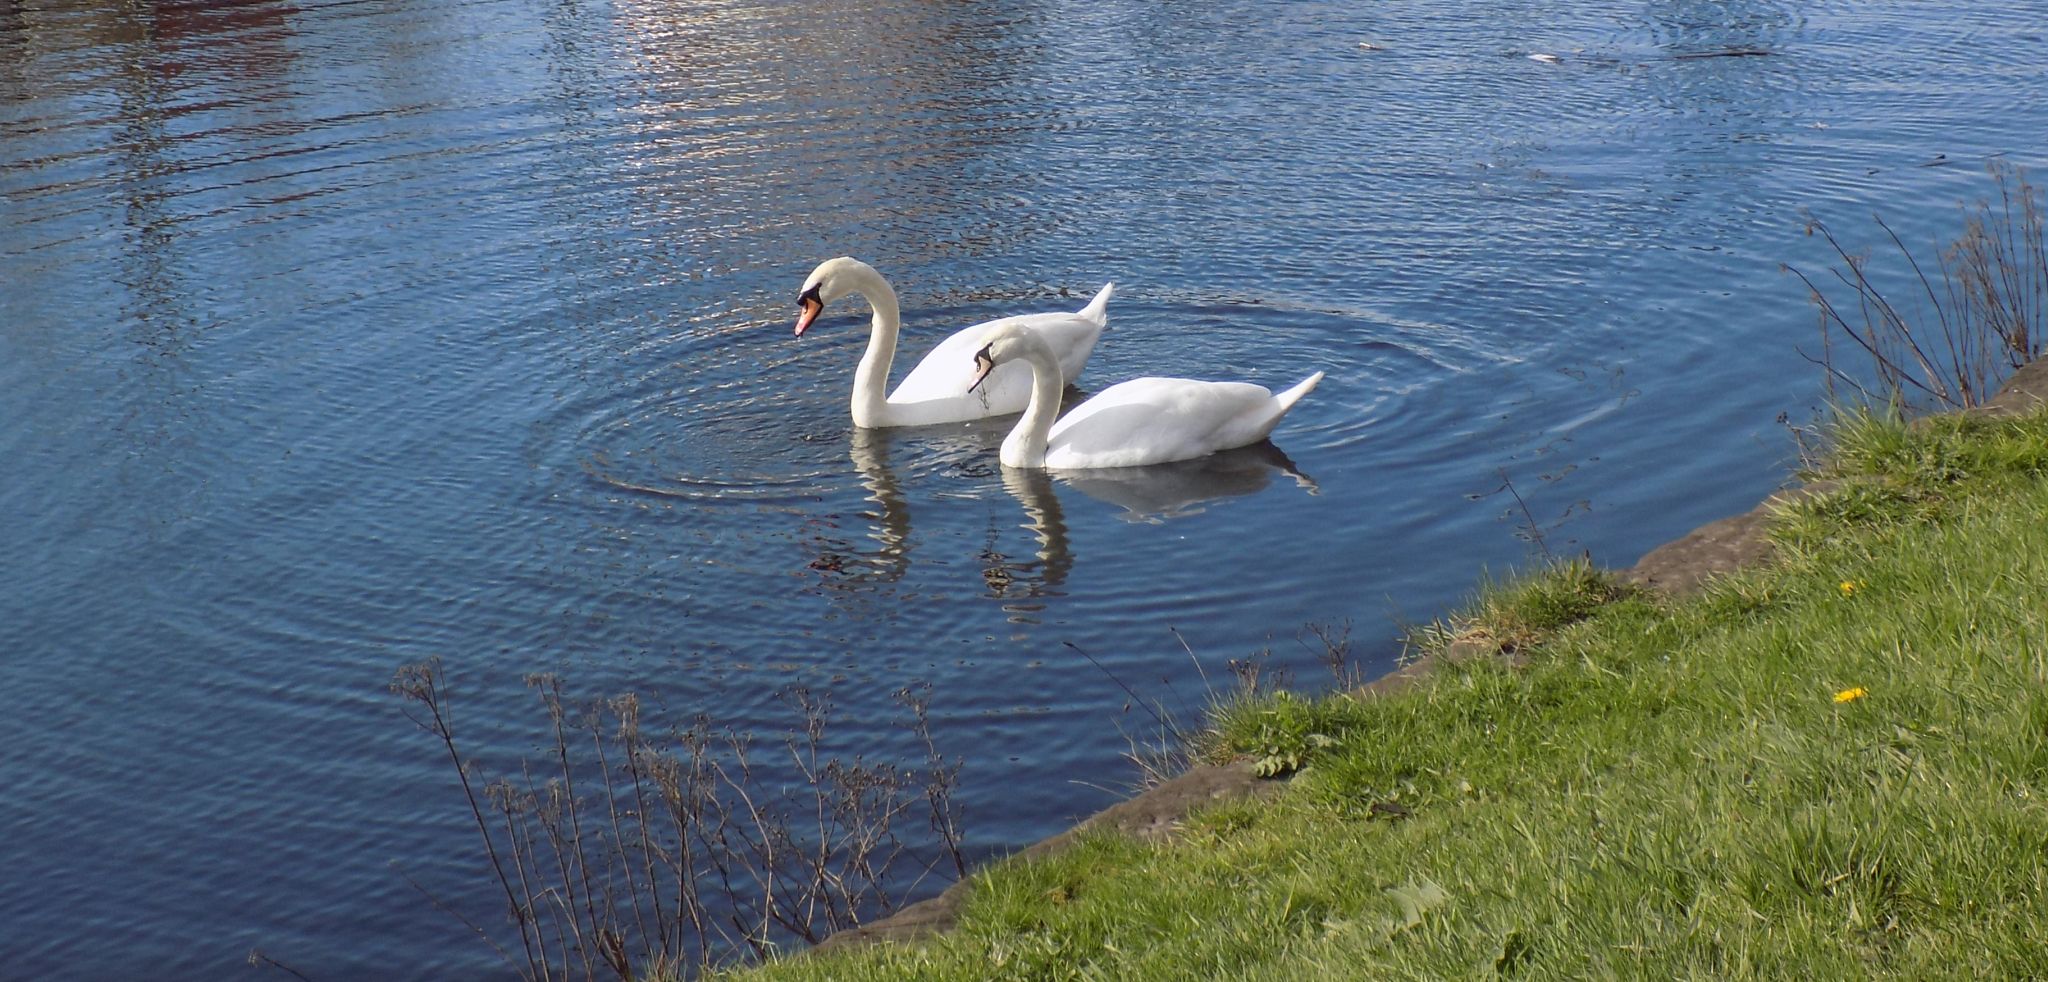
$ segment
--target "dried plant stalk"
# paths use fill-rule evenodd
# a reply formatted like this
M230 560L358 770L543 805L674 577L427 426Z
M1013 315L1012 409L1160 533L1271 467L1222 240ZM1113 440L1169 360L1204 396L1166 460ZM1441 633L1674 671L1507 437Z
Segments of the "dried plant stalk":
M1999 382L2014 369L2041 355L2048 340L2048 246L2044 246L2042 196L2020 169L1996 160L1989 169L1998 186L1997 201L1983 201L1966 211L1963 234L1939 253L1938 284L1889 225L1873 217L1910 273L1913 301L1894 301L1873 274L1868 253L1852 253L1823 221L1808 215L1807 232L1822 236L1841 261L1830 273L1833 295L1797 268L1785 267L1805 284L1819 316L1821 355L1803 355L1825 369L1830 400L1838 399L1837 383L1854 391L1861 400L1921 409L1956 409L1979 405L1995 394ZM1854 370L1837 357L1843 352L1861 352L1869 361L1868 371Z
M628 695L578 709L552 675L528 678L548 713L552 743L541 779L522 761L519 776L493 779L479 793L470 778L477 763L460 749L449 713L445 680L437 660L400 668L391 689L406 700L408 717L440 742L457 776L518 946L512 947L466 917L463 921L526 980L618 978L683 974L764 956L790 945L812 942L892 909L930 875L965 875L959 811L953 800L960 764L941 757L930 734L928 690L897 692L926 758L915 766L840 759L825 752L830 700L799 687L784 693L800 722L779 744L789 768L766 767L752 737L701 716L657 736L644 728L638 698Z

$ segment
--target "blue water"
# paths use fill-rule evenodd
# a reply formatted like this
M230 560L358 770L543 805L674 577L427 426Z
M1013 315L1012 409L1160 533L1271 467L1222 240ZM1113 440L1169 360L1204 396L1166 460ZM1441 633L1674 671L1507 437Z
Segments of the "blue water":
M1873 210L1916 243L1953 235L1992 158L2037 167L2048 154L2048 7L1965 3L1027 3L204 2L38 2L0 4L0 968L5 977L221 978L255 946L319 979L475 976L503 966L405 879L489 917L492 891L450 771L384 688L397 665L442 657L470 747L497 770L540 747L545 723L520 677L552 670L581 697L639 690L672 720L701 711L768 732L789 722L774 692L793 681L834 692L844 747L900 747L890 691L930 682L938 743L963 759L965 822L976 856L1006 853L1100 807L1136 776L1120 757L1149 722L1110 676L1175 709L1259 649L1316 683L1303 625L1347 623L1366 669L1391 665L1399 626L1454 606L1480 572L1583 549L1611 566L1756 500L1783 480L1794 450L1777 418L1808 419L1821 396L1811 307L1780 263L1824 270L1830 255L1802 232L1802 209L1827 217L1856 247L1878 245ZM1134 485L1006 480L995 458L1003 424L857 434L845 409L866 320L851 303L793 341L794 293L815 262L844 253L876 264L903 295L908 359L954 326L1007 313L1078 307L1105 280L1120 288L1084 390L1142 373L1323 383L1262 450Z

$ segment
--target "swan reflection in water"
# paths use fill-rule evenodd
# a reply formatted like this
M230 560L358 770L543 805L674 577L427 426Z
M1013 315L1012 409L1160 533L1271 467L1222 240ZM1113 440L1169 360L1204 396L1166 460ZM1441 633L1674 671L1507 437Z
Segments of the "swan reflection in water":
M1123 520L1155 524L1204 512L1210 503L1264 491L1279 473L1310 494L1319 494L1318 486L1270 441L1265 441L1192 460L1138 467L1061 472L1029 468L988 467L983 473L998 474L1003 490L1021 506L1023 520L1013 526L1031 534L1035 547L1027 557L1005 549L1000 527L991 527L986 544L975 558L988 596L1003 602L1013 621L1029 621L1045 608L1041 599L1058 596L1075 563L1059 486L1120 508ZM914 543L910 510L902 485L889 459L891 447L906 431L856 428L850 438L849 455L872 507L856 516L867 528L861 538L835 536L817 543L821 550L811 568L833 574L826 582L849 586L897 582L908 572ZM986 458L1000 426L969 427L956 438L929 447L941 456L971 461L970 471L994 462ZM917 434L919 442L930 442L930 432Z
M1011 563L1007 557L992 548L984 552L984 577L993 596L1007 599L1019 596L1026 598L1055 595L1071 570L1073 562L1064 515L1051 479L1044 471L1002 468L1002 482L1005 490L1021 504L1028 519L1021 527L1033 533L1038 545L1035 563ZM1030 611L1005 607L1015 614Z
M820 555L809 564L812 569L837 574L840 583L898 582L908 570L911 547L911 516L901 486L887 460L891 437L888 430L855 428L848 453L875 508L857 515L869 525L865 543L836 538L819 540Z
M857 428L850 439L849 454L874 509L859 514L868 527L864 542L839 539L830 542L811 567L838 574L834 579L841 584L896 582L908 571L913 543L909 505L889 456L897 431ZM1029 599L1057 595L1072 565L1064 518L1050 480L1041 472L1005 473L1005 487L1023 506L1026 520L1018 526L1031 533L1038 544L1034 558L1014 558L1002 548L999 530L990 529L989 541L978 555L981 577L991 597L1004 600ZM970 425L961 435L932 446L942 457L983 458L990 434Z
M1056 487L1058 483L1123 509L1122 519L1154 524L1203 512L1203 505L1226 498L1257 493L1267 487L1276 472L1287 475L1311 494L1319 493L1317 485L1272 444L1264 441L1198 459L1140 467L1054 472L1036 468L1001 468L1002 487L1021 504L1029 520L1022 527L1033 532L1039 544L1036 578L1024 581L1021 596L1015 574L1032 571L1032 564L1012 564L992 547L982 555L992 595L1004 599L1011 622L1032 623L1044 605L1028 601L1054 592L1071 570L1074 558L1068 539L1068 528Z
M1274 473L1284 474L1312 496L1320 493L1316 482L1297 468L1288 456L1268 440L1256 444L1227 450L1196 459L1138 467L1106 468L1057 472L1059 481L1090 497L1122 507L1124 520L1158 524L1170 519L1203 513L1204 505L1227 498L1256 494L1268 486Z
M1320 489L1272 443L1262 442L1192 460L1138 467L1052 472L1037 468L1001 468L1002 487L1021 504L1029 520L1022 527L1033 532L1039 543L1037 564L1012 564L991 545L983 554L985 579L1013 623L1035 623L1044 608L1038 597L1055 595L1074 564L1067 525L1055 484L1063 484L1085 495L1121 507L1124 520L1160 524L1170 519L1201 513L1208 502L1256 493L1267 487L1274 472L1286 474L1312 495ZM1034 571L1036 578L1017 579Z

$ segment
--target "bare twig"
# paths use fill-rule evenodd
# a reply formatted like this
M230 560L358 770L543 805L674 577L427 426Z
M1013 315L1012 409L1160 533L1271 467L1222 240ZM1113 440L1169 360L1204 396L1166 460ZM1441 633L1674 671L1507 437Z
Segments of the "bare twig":
M1824 222L1809 215L1807 232L1821 236L1840 263L1829 275L1854 304L1840 303L1803 271L1786 266L1806 287L1819 315L1821 356L1801 355L1823 367L1831 399L1837 382L1845 383L1865 402L1879 401L1910 408L1914 397L1930 399L1933 408L1966 408L1990 399L2004 374L2043 354L2048 332L2048 244L2044 244L2042 196L2020 169L1995 159L1989 169L1999 188L1998 204L1982 201L1966 211L1962 234L1939 254L1940 286L1895 230L1880 217L1873 216L1927 307L1911 318L1891 301L1879 282L1900 279L1900 273L1879 277L1871 272L1869 256L1851 252ZM1868 374L1848 370L1837 357L1836 338L1845 338L1868 359Z
M468 771L454 741L451 725L443 707L441 688L442 675L439 658L401 667L394 677L391 688L394 693L423 707L428 715L424 720L406 709L405 713L417 726L439 738L459 777L466 802L480 834L488 857L512 914L518 921L529 964L533 963L534 953L527 935L522 905L513 890L468 776Z
M252 948L247 956L248 964L253 967L262 968L267 967L282 971L304 982L313 982L308 976L288 965L270 956L259 949Z
M1516 488L1504 467L1496 470L1502 480L1504 489L1513 497L1524 518L1524 526L1528 531L1528 538L1534 542L1543 553L1547 560L1555 561L1541 527L1535 519L1527 503Z
M1146 703L1144 699L1119 677L1088 652L1070 641L1062 641L1063 645L1079 653L1127 694L1135 705L1144 710L1162 726L1166 726L1166 721L1156 709Z
M642 728L639 700L627 695L573 711L558 680L544 675L529 679L548 714L552 738L542 775L523 763L515 776L492 779L477 793L452 729L437 665L426 663L400 670L393 688L420 709L413 721L437 737L457 771L494 876L520 938L524 964L475 920L429 894L429 902L453 915L527 980L618 978L704 971L725 960L763 957L790 943L815 941L895 906L944 864L965 875L958 810L951 799L961 764L940 757L930 731L928 689L899 691L925 759L920 767L833 757L827 744L830 700L800 688L783 694L800 721L782 742L788 755L757 758L749 736L698 717L661 745ZM922 810L932 839L905 839L906 822Z

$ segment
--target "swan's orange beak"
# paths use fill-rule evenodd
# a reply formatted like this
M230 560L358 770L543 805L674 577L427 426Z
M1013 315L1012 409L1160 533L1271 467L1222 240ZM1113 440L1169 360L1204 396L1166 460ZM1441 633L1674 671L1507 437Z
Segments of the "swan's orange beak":
M803 295L799 301L800 315L795 325L794 336L801 337L823 310L823 305L814 292Z

